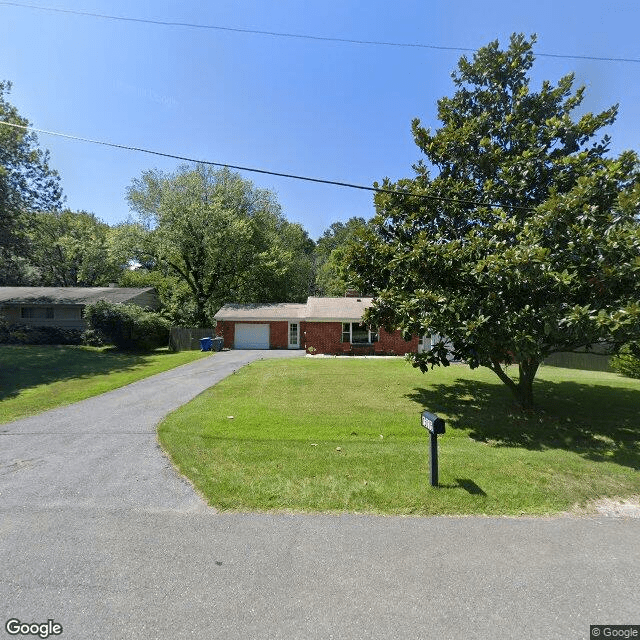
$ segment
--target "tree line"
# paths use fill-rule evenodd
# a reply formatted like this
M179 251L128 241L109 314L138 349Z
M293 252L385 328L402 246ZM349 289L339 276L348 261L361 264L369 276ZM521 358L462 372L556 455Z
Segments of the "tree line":
M58 173L49 166L49 153L40 149L36 135L23 129L0 127L0 286L106 286L109 282L128 287L154 286L158 290L164 315L178 325L210 326L215 312L225 303L276 302L304 302L309 295L343 295L348 283L342 262L346 245L357 229L367 226L363 217L332 224L317 241L312 240L302 225L287 221L274 193L256 186L228 168L216 169L203 165L182 165L172 172L149 170L132 180L126 195L132 214L126 223L110 226L89 212L66 210ZM0 82L0 120L23 125L29 124L6 99L12 85Z
M411 130L423 158L413 166L414 175L394 182L386 177L374 199L375 214L370 221L358 218L332 224L315 243L300 225L287 222L273 193L258 188L228 169L215 170L205 166L184 166L169 174L151 169L133 181L126 196L134 214L128 223L109 228L89 213L63 211L59 179L32 133L0 128L0 281L7 284L95 285L114 280L125 286L154 285L159 291L167 316L186 324L207 324L223 302L303 301L308 295L340 295L351 285L375 299L364 321L390 330L400 328L405 336L439 334L442 339L411 359L423 372L454 359L492 370L526 410L533 406L534 379L541 363L554 352L598 349L640 356L640 161L635 150L613 155L606 128L616 121L617 104L597 114L580 113L585 87L574 88L574 74L531 86L534 38L514 33L505 49L496 41L478 50L470 60L464 55L452 75L455 92L437 102L440 127L433 133L414 119ZM3 96L9 84L0 84L0 119L25 122Z

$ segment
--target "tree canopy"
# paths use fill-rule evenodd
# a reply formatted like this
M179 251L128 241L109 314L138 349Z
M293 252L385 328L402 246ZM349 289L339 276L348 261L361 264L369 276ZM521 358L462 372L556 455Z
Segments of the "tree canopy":
M42 286L105 286L110 282L116 282L126 265L113 255L110 245L110 227L91 213L65 210L61 212L38 213L33 215L28 234L30 242L29 259L33 267L35 282Z
M273 193L256 187L249 181L225 168L217 170L205 165L184 165L172 174L153 170L144 172L141 178L134 180L128 191L128 203L138 215L136 223L123 229L132 241L132 258L153 268L165 269L188 287L194 306L194 321L203 326L210 326L214 313L225 303L295 301L304 300L310 287L312 263L309 253L313 245L301 226L287 222Z
M561 78L555 86L545 80L537 92L532 88L529 73L534 63L532 46L536 39L514 34L503 51L496 40L478 51L471 60L462 57L453 76L455 93L438 101L439 129L433 134L416 119L412 126L415 142L426 158L414 165L415 176L393 182L386 178L382 185L401 194L376 193L376 214L371 229L350 253L349 260L361 288L375 293L375 304L368 314L369 322L415 334L439 333L451 342L442 341L412 360L424 371L437 364L447 365L450 353L474 367L486 366L496 373L526 409L533 405L533 380L541 361L554 352L604 346L612 352L640 335L640 174L637 154L630 150L612 158L609 137L601 131L616 120L616 105L598 114L575 115L583 100L584 86L573 90L574 74ZM509 364L518 364L518 379L511 378Z
M368 224L363 217L352 217L345 222L334 222L324 232L317 242L315 251L316 265L316 291L317 295L334 296L342 296L350 288L349 275L346 263L346 258L350 244L355 241L359 232L363 231Z
M28 248L28 240L25 234L30 222L28 215L34 212L58 210L61 206L63 201L58 174L49 167L49 153L39 148L36 135L24 129L4 125L0 125L0 283L7 285L23 285L28 278L28 269L25 258ZM21 126L28 126L29 122L19 114L17 109L6 100L11 88L11 83L0 80L0 121Z

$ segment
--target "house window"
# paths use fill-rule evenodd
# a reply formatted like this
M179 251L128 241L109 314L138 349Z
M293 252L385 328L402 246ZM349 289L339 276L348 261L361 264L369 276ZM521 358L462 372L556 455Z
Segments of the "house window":
M26 319L54 319L54 307L21 307L21 318Z
M370 344L378 341L378 333L376 329L367 326L361 323L353 322L355 323L342 323L342 342L348 342L354 344Z

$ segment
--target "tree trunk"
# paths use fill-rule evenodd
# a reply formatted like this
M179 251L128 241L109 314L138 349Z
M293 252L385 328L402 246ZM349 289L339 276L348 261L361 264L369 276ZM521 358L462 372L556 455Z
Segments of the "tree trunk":
M532 360L519 363L519 381L516 390L516 397L523 410L528 411L533 410L533 383L537 370L539 366L539 362Z
M506 374L498 360L493 362L491 368L512 392L516 400L524 411L530 411L533 407L533 382L540 363L535 360L528 360L519 363L519 379L517 384Z
M195 301L196 303L196 318L198 323L201 328L207 328L211 323L207 316L206 309L206 302L202 298L198 296Z

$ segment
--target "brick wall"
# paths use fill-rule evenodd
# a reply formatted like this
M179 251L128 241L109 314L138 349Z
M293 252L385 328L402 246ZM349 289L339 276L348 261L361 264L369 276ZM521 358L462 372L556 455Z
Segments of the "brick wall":
M403 355L407 353L415 353L418 349L419 339L416 335L409 341L405 341L402 337L401 331L397 330L390 334L381 329L379 335L379 340L375 345L375 349L376 353L381 353Z
M316 353L337 355L346 354L369 355L377 354L402 355L411 352L417 352L419 339L415 337L405 342L399 330L390 334L381 329L379 335L379 341L372 346L359 346L341 342L342 338L342 322L307 322L301 321L300 326L300 347L306 349L312 346L316 349ZM270 349L288 349L288 321L250 321L245 324L270 324ZM215 333L224 337L224 347L233 348L235 339L235 325L244 323L232 321L218 321Z
M354 354L359 355L388 354L403 355L410 352L417 352L419 340L416 336L409 341L403 339L400 330L390 334L381 329L379 335L379 341L372 346L360 346L342 342L342 322L302 322L301 326L302 336L301 346L305 348L313 346L317 353L330 354Z
M232 348L234 343L235 337L235 323L226 321L217 321L216 328L216 335L224 337L223 347L228 348Z
M342 324L338 322L301 322L301 328L302 346L306 348L313 346L317 353L330 354L341 354L350 350L349 343L341 343L342 331Z
M273 321L269 323L271 325L270 332L270 349L288 349L288 321Z

